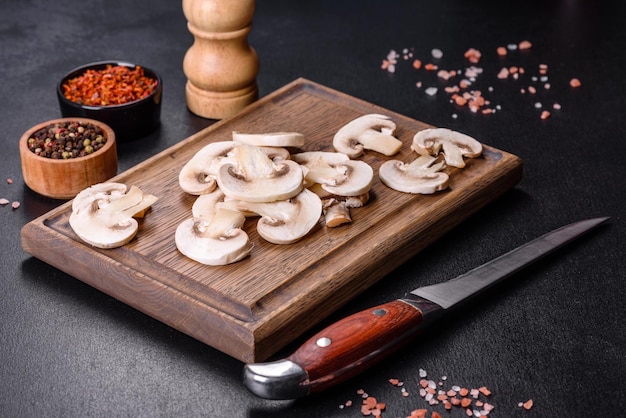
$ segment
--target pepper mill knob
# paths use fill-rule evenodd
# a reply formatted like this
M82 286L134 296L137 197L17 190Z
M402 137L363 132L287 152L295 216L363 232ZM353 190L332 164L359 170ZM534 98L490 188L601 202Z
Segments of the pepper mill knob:
M185 55L183 62L183 70L188 80L186 86L186 99L189 110L199 116L212 119L222 119L235 113L258 98L258 90L256 79L259 69L259 62L256 52L248 43L247 36L251 29L256 0L182 0L183 12L188 22L188 29L194 37L194 42Z

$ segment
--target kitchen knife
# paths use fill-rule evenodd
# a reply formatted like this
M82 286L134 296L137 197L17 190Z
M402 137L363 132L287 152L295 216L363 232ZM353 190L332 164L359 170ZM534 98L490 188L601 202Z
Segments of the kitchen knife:
M324 390L350 378L387 356L419 333L442 314L571 241L607 221L608 217L584 220L559 228L521 246L454 279L438 284L418 288L410 292L407 298L400 299L367 309L347 317L327 327L309 339L291 355L278 361L244 365L243 384L255 395L268 399L294 399Z

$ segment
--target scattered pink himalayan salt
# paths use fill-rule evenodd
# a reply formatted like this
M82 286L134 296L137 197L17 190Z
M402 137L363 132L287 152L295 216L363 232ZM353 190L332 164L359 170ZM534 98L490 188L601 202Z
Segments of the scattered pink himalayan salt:
M576 88L581 86L581 81L577 78L572 78L569 83L571 87Z
M464 56L470 63L477 64L480 60L481 56L481 52L478 50L473 48L469 48L465 53Z
M521 50L526 50L531 48L532 46L531 42L524 40L525 41L521 41L518 45L518 48Z

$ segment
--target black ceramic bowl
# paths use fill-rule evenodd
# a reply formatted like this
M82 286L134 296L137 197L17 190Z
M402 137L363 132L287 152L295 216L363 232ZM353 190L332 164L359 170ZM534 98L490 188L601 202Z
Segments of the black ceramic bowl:
M141 66L145 76L157 81L156 87L148 96L122 104L106 105L86 105L69 100L64 94L64 86L68 81L84 74L88 70L102 71L108 66L123 66L134 70L138 64L119 61L102 61L88 64L74 69L65 75L57 86L57 95L62 117L83 117L100 121L110 126L115 133L118 142L131 140L145 136L155 130L160 122L161 105L163 85L160 76L151 69Z

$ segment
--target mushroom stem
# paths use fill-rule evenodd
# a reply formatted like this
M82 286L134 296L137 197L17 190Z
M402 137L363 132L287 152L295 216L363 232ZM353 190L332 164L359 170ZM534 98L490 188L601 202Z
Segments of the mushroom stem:
M337 201L335 200L328 205L324 207L325 224L329 227L337 227L344 224L352 222L350 211L345 201Z

